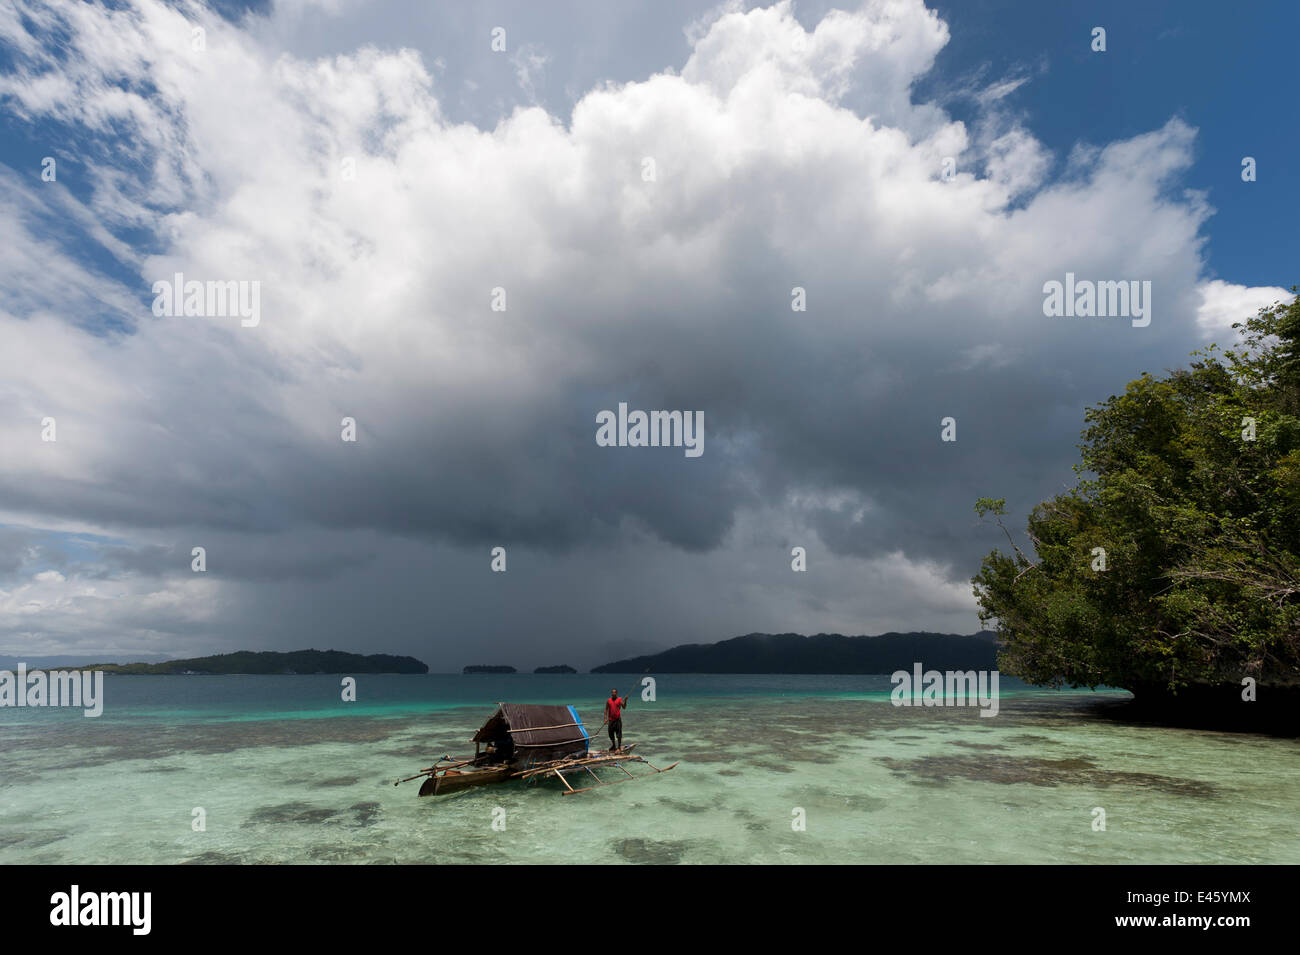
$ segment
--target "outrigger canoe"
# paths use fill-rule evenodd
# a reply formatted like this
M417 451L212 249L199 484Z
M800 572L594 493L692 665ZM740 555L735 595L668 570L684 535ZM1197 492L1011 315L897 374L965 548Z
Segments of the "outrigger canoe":
M565 787L563 795L574 794L671 770L678 763L659 769L632 751L636 744L609 751L592 750L590 735L573 706L500 703L497 710L471 739L476 745L475 756L456 759L446 755L433 765L400 782L423 778L419 796L443 795L482 785L501 783L516 779L533 783L549 778L558 778ZM596 783L575 789L565 774L586 772ZM618 769L626 777L606 781L596 774L601 769ZM623 764L642 764L653 772L637 776L629 772Z

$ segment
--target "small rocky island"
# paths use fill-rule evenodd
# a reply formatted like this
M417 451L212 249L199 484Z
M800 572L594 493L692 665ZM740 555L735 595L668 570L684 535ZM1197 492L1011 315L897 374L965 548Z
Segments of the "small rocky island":
M463 675L478 674L513 674L517 672L514 667L501 665L469 665L464 667L462 671Z
M536 667L533 674L574 674L578 672L575 668L567 665L557 665L553 666Z

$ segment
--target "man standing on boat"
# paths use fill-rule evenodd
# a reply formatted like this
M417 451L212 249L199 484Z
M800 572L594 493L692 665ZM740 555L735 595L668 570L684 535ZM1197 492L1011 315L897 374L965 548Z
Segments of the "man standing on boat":
M621 715L622 711L628 704L628 699L618 697L617 690L612 688L610 697L605 704L605 718L608 722L611 750L622 749L622 726Z

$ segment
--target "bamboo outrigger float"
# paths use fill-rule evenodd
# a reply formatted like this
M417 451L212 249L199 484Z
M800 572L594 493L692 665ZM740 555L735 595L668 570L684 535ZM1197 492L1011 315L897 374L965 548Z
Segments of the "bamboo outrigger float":
M500 703L496 712L471 739L476 745L475 756L458 759L446 755L435 764L397 783L424 778L418 795L442 795L477 786L506 782L513 779L534 783L550 778L558 778L564 787L563 795L579 793L668 771L677 766L677 761L661 770L631 751L636 744L610 751L592 750L590 735L573 706ZM576 789L565 775L584 772L595 780L595 784ZM604 781L596 774L596 769L617 769L627 777ZM624 763L640 763L653 772L634 776L625 768Z

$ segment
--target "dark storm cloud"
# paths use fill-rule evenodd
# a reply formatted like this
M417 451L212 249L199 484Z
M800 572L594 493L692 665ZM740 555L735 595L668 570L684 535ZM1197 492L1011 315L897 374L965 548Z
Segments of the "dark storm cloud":
M104 278L108 266L64 256L44 274L28 258L6 260L26 291L0 319L8 382L0 495L11 523L33 528L73 525L100 541L82 553L50 549L50 575L14 585L3 627L60 645L126 629L140 645L335 645L421 653L451 668L485 645L530 661L601 661L593 648L636 648L757 630L975 629L967 579L997 536L975 525L974 499L1002 495L1018 515L1068 482L1083 411L1141 371L1176 365L1202 340L1196 317L1204 201L1180 189L1196 133L1181 122L1065 160L1048 155L1026 129L993 115L977 137L908 92L946 40L946 28L917 2L830 15L807 34L786 7L718 15L693 33L694 52L639 82L581 90L570 116L523 109L482 128L448 121L456 68L429 68L414 51L365 48L331 60L280 58L220 20L208 21L209 51L176 74L158 51L184 18L142 0L149 17L119 24L120 46L104 47L84 25L68 69L106 116L87 116L73 96L40 81L41 55L20 56L7 81L28 110L110 142L126 128L161 159L152 169L91 169L98 227L109 235L148 233L151 241L113 255L139 267L134 288ZM179 271L192 278L260 282L261 322L245 328L236 317L161 318L123 305ZM1066 275L1152 281L1154 320L1046 318L1042 284ZM597 413L627 407L704 413L703 450L598 447ZM127 312L126 331L94 336L58 314L98 288ZM53 540L29 529L0 539L0 572L31 577L20 551ZM4 221L30 244L41 230L34 190ZM156 87L125 109L108 93L122 71ZM953 154L981 174L940 181L941 160ZM790 547L810 548L809 574L791 574ZM511 570L493 575L487 555L506 546ZM208 572L188 571L192 546L208 548ZM546 102L545 73L518 80ZM58 442L40 440L44 416L58 420ZM957 441L940 441L941 418L956 418ZM252 23L264 41L286 23ZM357 441L343 441L344 419L356 419ZM794 288L806 293L807 311L791 310Z

